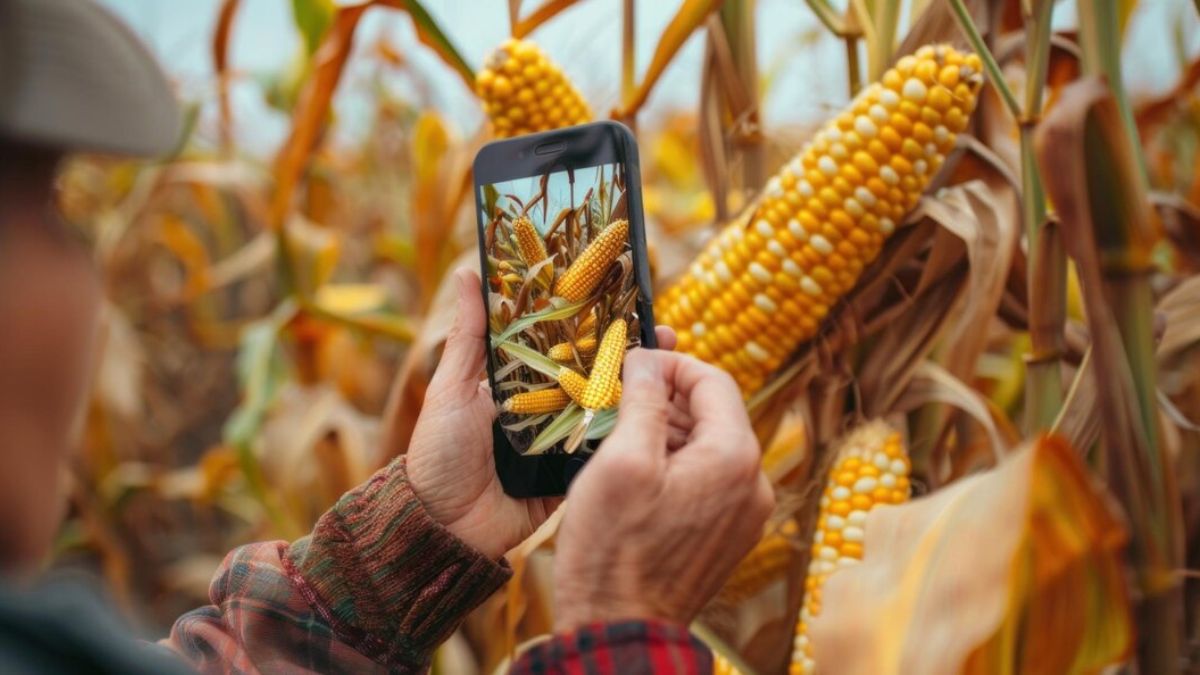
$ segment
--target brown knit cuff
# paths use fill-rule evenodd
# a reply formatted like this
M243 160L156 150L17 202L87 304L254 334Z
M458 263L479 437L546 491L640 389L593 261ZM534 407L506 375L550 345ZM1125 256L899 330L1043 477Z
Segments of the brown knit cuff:
M428 665L433 649L446 640L466 615L505 583L513 572L503 560L499 564L467 545L431 518L410 489L402 456L374 475L368 482L346 495L319 520L311 536L293 543L285 559L289 574L316 611L347 644L384 665L419 669Z

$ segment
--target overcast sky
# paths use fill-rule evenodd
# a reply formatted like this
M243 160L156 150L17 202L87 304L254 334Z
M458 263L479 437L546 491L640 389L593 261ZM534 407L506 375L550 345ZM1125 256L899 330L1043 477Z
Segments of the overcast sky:
M823 36L813 15L802 0L759 0L759 47L761 68L777 75L765 101L766 125L806 123L822 119L846 100L844 49L827 35L804 47L805 36ZM252 78L281 70L293 60L299 46L290 16L290 0L244 0L230 47L233 66L248 77L234 92L241 136L248 147L269 152L286 128L281 117L264 106ZM584 0L532 35L579 85L598 113L611 109L618 95L621 2L614 0ZM132 24L177 77L185 98L210 100L212 78L210 42L219 0L101 0ZM1127 78L1135 91L1161 91L1172 85L1180 72L1174 52L1163 44L1179 26L1187 37L1189 55L1200 51L1200 23L1190 0L1142 0L1132 21L1126 55ZM472 132L482 120L478 105L462 83L429 50L417 45L406 16L383 9L371 11L360 30L360 47L382 31L390 36L434 82L434 105L464 133ZM479 67L488 51L508 36L506 0L425 0L425 4L473 67ZM703 45L694 36L665 76L645 110L651 117L665 110L694 107L698 91L696 84ZM637 32L639 71L644 68L661 33L679 3L666 0L638 1ZM343 133L360 132L365 120L352 97L339 99ZM1072 25L1075 5L1069 0L1056 7L1056 24Z

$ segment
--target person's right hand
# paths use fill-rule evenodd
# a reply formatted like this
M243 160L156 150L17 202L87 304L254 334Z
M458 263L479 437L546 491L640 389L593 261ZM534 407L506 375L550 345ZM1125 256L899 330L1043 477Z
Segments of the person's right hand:
M687 356L661 351L638 349L626 355L623 393L617 425L570 487L556 546L555 580L556 630L564 633L589 623L653 618L687 625L720 588L737 563L758 540L775 501L770 485L759 469L760 452L737 387L727 373Z

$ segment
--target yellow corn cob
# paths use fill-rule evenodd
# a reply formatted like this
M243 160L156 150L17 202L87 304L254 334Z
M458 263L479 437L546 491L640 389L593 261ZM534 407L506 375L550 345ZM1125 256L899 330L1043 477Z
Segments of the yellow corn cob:
M570 302L578 302L587 298L603 278L612 264L622 252L628 237L628 220L620 219L609 224L585 249L570 265L557 281L554 288L555 294L564 298Z
M810 674L815 670L814 656L807 632L808 623L821 612L821 588L831 573L862 560L864 527L868 512L880 504L901 504L909 499L909 460L900 434L882 421L874 421L860 427L843 439L835 449L835 460L828 474L813 540L811 560L805 582L805 595L796 629L790 675Z
M560 385L576 403L582 405L581 401L588 382L587 378L570 368L565 367L561 369L558 377L558 381ZM622 391L621 382L618 380L614 396L615 400L612 405L618 405Z
M576 328L576 335L580 337L590 335L594 335L596 327L596 314L594 310L590 310L580 321Z
M476 76L476 90L492 123L496 137L507 137L560 128L589 121L592 116L591 109L575 87L556 64L550 60L540 48L531 41L510 39L494 51L485 62L485 66Z
M513 221L513 230L519 254L527 267L531 267L545 260L548 256L543 239L530 219L521 215Z
M597 341L594 334L577 339L573 345L569 342L558 343L549 349L546 355L553 360L560 363L564 363L573 361L575 352L584 355L590 354L595 351L597 345Z
M622 319L615 319L605 330L585 389L579 401L581 406L590 410L599 410L613 407L619 404L620 371L625 350L627 337L626 322Z
M567 393L560 387L553 388L515 394L503 402L503 409L507 412L518 414L539 414L553 412L563 409L571 400Z
M794 550L791 542L798 532L797 524L794 519L790 519L766 534L759 542L739 563L721 590L721 599L730 602L738 602L757 594L770 583L784 578L785 569Z
M800 344L814 336L833 305L855 285L862 270L876 259L884 241L916 203L968 122L982 78L979 57L944 46L924 46L913 55L904 57L877 82L864 89L847 110L826 125L766 186L758 206L714 238L683 277L658 298L655 319L676 329L679 350L725 368L737 380L745 396L756 392Z

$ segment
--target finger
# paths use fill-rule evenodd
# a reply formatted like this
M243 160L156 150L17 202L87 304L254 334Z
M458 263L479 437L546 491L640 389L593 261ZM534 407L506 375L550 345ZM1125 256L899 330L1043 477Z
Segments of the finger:
M472 270L460 269L454 274L457 287L457 311L453 325L448 335L441 359L430 384L431 391L457 391L464 396L473 395L478 387L480 373L483 367L486 341L486 314L483 304L479 278Z
M677 337L675 332L671 327L663 325L659 325L655 327L655 335L658 349L669 351L673 351L677 345Z
M686 355L675 353L660 353L666 378L680 402L679 406L693 421L693 436L699 436L709 432L715 432L722 436L729 432L739 433L750 430L749 421L740 391L731 377L722 370Z
M623 391L616 425L605 443L605 451L610 455L621 453L648 453L656 457L665 457L668 437L668 426L671 392L663 372L661 357L665 352L635 348L626 355L624 366Z

